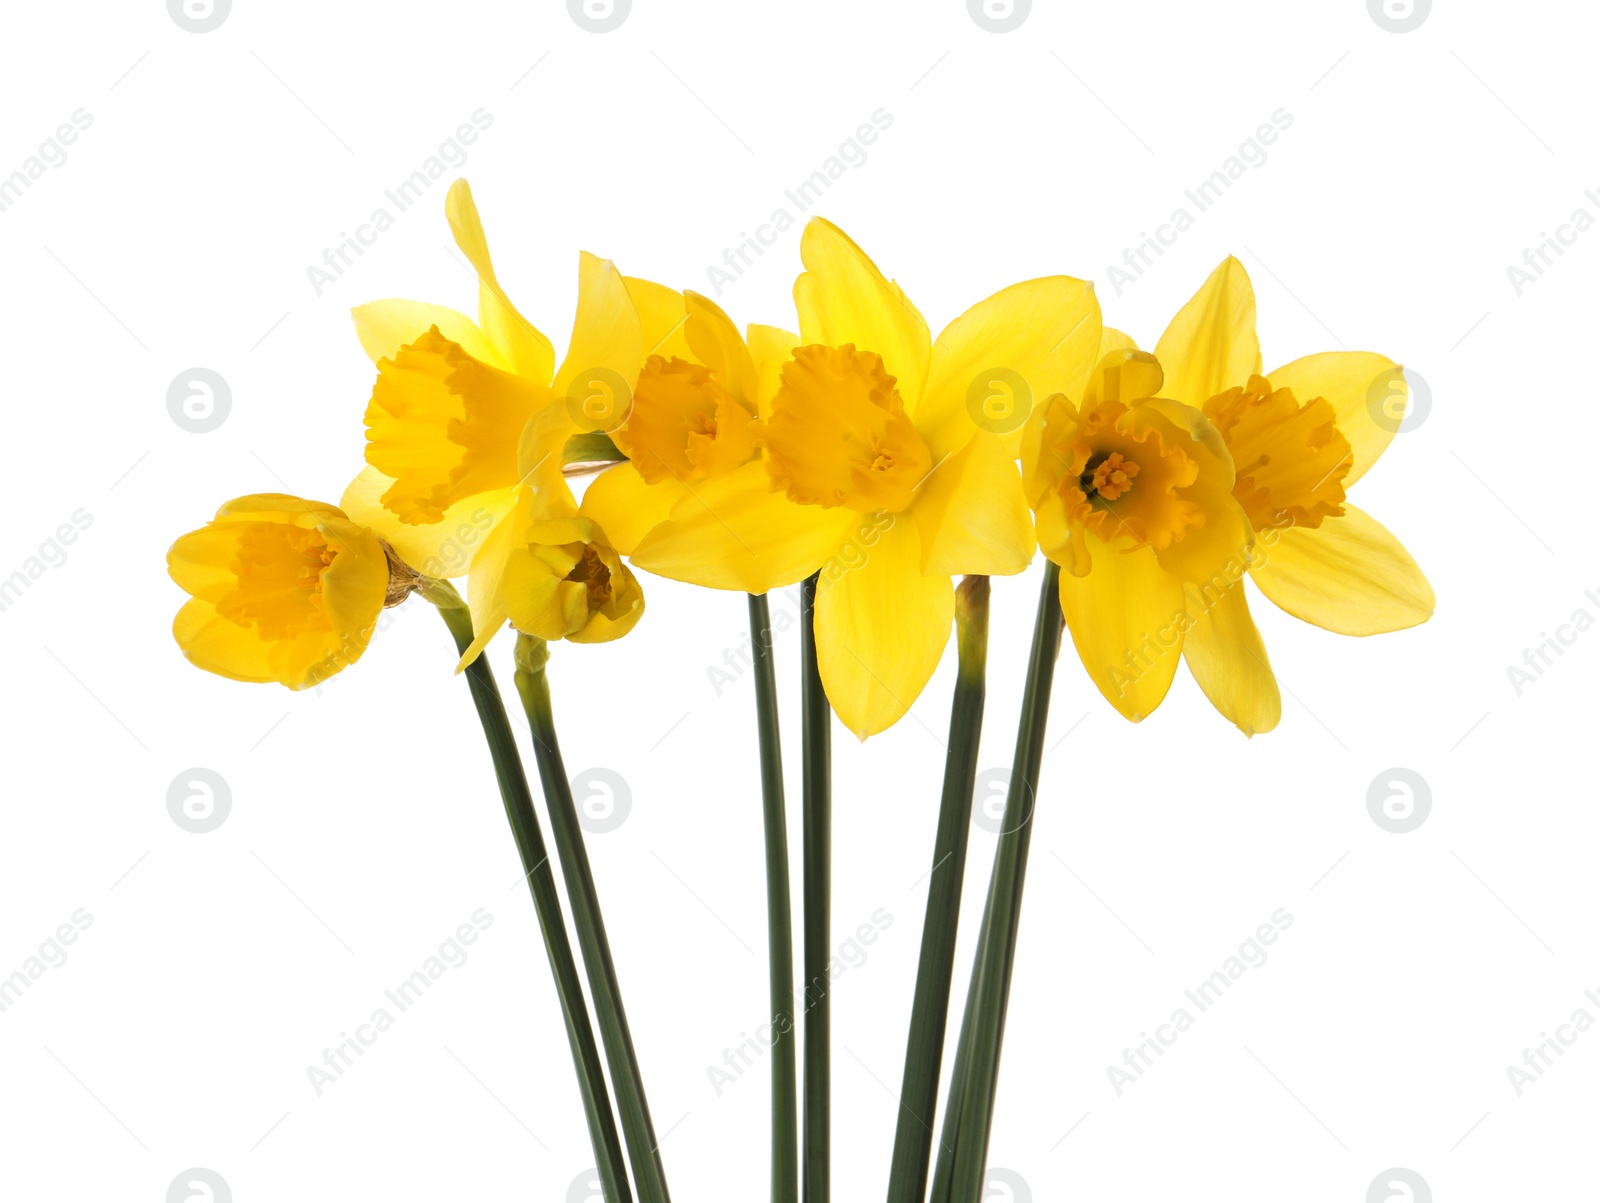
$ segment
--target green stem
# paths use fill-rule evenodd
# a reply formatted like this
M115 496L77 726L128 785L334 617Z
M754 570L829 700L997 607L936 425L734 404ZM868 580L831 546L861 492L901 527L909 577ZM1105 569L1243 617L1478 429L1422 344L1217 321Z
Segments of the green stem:
M947 1108L945 1131L931 1199L938 1203L980 1203L982 1194L1032 827L1032 822L1054 670L1062 639L1062 614L1059 597L1059 567L1047 562L1037 614L1012 774L957 1055L957 1064Z
M464 671L490 750L505 809L525 871L560 1000L599 1176L607 1203L631 1203L625 1164L602 1068L537 815L505 709L486 656L480 656ZM435 583L424 593L438 608L462 655L474 639L470 615L453 588Z
M766 861L769 981L773 1036L771 1083L771 1203L798 1203L798 1163L796 1078L796 1046L791 905L786 815L770 611L765 595L749 595L748 608L753 653L757 720L760 752Z
M968 576L957 592L958 674L952 706L945 773L913 1001L888 1190L888 1203L921 1203L926 1191L940 1072L948 1016L960 906L985 697L985 672L990 582L985 576Z
M541 783L551 818L552 831L568 890L588 980L618 1100L621 1122L641 1203L671 1203L645 1095L642 1078L627 1022L617 976L569 782L558 746L545 667L549 655L543 641L527 635L518 635L516 683L531 727Z
M805 1203L828 1203L830 1196L830 983L831 787L830 706L820 680L814 622L817 576L813 575L802 584L802 688L804 977L805 1012L803 1160L803 1196Z

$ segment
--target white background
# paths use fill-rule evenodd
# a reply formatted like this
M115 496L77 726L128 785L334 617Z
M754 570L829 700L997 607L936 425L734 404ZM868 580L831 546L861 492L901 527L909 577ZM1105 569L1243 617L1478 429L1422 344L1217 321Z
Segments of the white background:
M1517 295L1505 271L1597 189L1590 5L1442 3L1415 33L1385 32L1361 3L1040 3L1017 32L988 33L956 1L637 4L615 33L587 33L554 0L443 5L240 0L214 33L186 33L158 1L13 5L0 72L0 175L17 168L80 107L94 123L0 218L6 392L4 577L81 508L93 523L0 619L7 680L4 838L0 842L0 976L15 970L79 907L94 923L0 1020L0 1197L159 1202L182 1168L211 1167L241 1200L560 1199L591 1161L552 985L479 732L443 626L418 603L400 610L360 664L316 693L239 685L193 671L172 644L164 548L238 493L280 489L334 501L359 465L370 368L349 326L350 305L395 295L472 308L477 289L447 237L443 180L319 297L305 271L480 107L494 118L466 160L503 282L559 348L569 327L579 248L613 257L626 272L709 292L707 270L880 108L894 123L819 204L905 286L934 328L1008 282L1059 271L1094 279L1108 319L1147 345L1225 253L1239 254L1256 283L1266 366L1341 346L1386 352L1431 385L1433 409L1353 491L1412 551L1438 591L1438 615L1421 629L1356 642L1304 626L1255 597L1285 698L1279 730L1246 742L1182 674L1159 712L1133 727L1104 705L1069 652L1057 678L991 1161L1020 1175L1033 1199L1362 1200L1380 1170L1409 1166L1444 1200L1581 1197L1591 1191L1600 1034L1586 1034L1519 1098L1505 1071L1600 988L1594 916L1593 674L1600 634L1586 634L1518 697L1506 669L1580 607L1600 618L1593 524L1596 231ZM745 600L646 577L647 619L622 643L555 649L551 675L569 768L610 767L632 787L628 821L589 841L671 1185L680 1201L766 1197L766 1066L716 1095L706 1073L766 1012L760 809L749 677L716 695L706 671L745 637ZM835 1197L871 1201L884 1191L948 717L953 651L906 721L863 747L836 727L835 944L882 907L894 924L836 986ZM305 1072L480 906L495 922L455 969L319 1098ZM1279 907L1294 918L1269 955L1120 1098L1106 1072ZM1294 123L1254 168L1119 297L1106 270L1281 107ZM1008 764L1038 575L995 582L984 766ZM790 324L799 225L718 298L736 320ZM167 384L194 365L222 373L234 405L220 429L192 435L167 416ZM216 832L194 836L168 818L167 786L194 765L227 779L233 811ZM1433 811L1416 832L1394 836L1367 815L1368 785L1396 765L1424 776ZM798 819L797 638L779 644L792 811ZM974 829L959 969L965 975L994 838Z

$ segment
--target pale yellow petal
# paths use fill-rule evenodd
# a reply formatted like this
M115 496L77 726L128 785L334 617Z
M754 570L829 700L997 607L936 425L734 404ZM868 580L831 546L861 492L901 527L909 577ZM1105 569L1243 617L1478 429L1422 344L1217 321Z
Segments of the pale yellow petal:
M924 572L933 575L1013 575L1026 569L1037 546L1031 512L1025 499L1019 466L999 436L978 430L965 447L936 466L919 488L911 513L920 532Z
M932 576L922 573L920 539L914 524L898 514L857 566L819 576L815 621L819 674L832 707L846 727L862 739L885 730L907 712L935 670L951 632L954 614L954 590L949 576Z
M496 277L480 219L466 179L458 179L452 185L446 198L446 214L457 245L476 271L480 280L479 323L485 335L496 346L509 369L539 384L549 384L554 368L554 352L549 340L519 313L505 294Z
M1303 357L1272 371L1268 377L1273 388L1290 388L1301 403L1320 397L1327 399L1335 411L1337 428L1351 446L1352 467L1342 482L1347 489L1375 463L1392 440L1404 411L1409 390L1399 366L1384 356L1368 352L1324 352ZM1375 418L1374 411L1385 420L1381 423Z
M753 410L756 404L757 384L756 369L750 353L736 326L714 302L700 294L691 291L684 293L689 313L685 333L695 360L710 370L722 387Z
M624 280L612 262L581 251L578 307L568 351L554 382L557 401L564 404L574 383L586 393L594 387L623 391L614 425L626 419L626 407L622 403L630 400L644 357L643 333L640 319Z
M451 308L403 299L386 299L371 302L354 308L351 313L361 345L375 364L382 359L394 359L402 347L414 343L433 326L437 326L444 338L460 345L472 358L509 371L510 366L497 348L469 317Z
M369 465L350 483L341 499L340 507L353 521L368 527L392 546L405 563L427 576L439 578L456 577L466 573L474 552L487 534L511 506L517 493L514 487L473 495L448 508L440 522L427 524L406 524L380 503L384 493L393 486L393 480Z
M1188 594L1191 622L1183 643L1183 655L1192 675L1214 707L1248 736L1273 730L1281 718L1281 698L1264 644L1250 614L1242 580L1218 591L1189 589Z
M931 341L926 321L896 284L886 278L871 260L847 235L823 218L812 218L806 225L801 242L801 256L806 269L795 281L794 292L804 344L849 345L881 356L909 412L922 393L928 369Z
M525 533L534 520L531 489L520 488L513 505L488 533L473 556L468 581L468 599L475 638L457 666L458 672L470 664L509 621L510 608L505 589L505 574L513 556L527 544Z
M602 472L589 483L582 499L580 513L598 524L613 548L625 555L632 555L638 544L651 529L668 519L674 506L688 494L685 486L669 477L656 484L647 483L629 463L623 463Z
M934 344L927 384L913 412L916 424L936 459L963 445L978 427L1002 437L1014 458L1024 424L1033 407L1058 392L1078 401L1098 357L1101 340L1100 308L1091 284L1071 277L1054 276L1017 283L976 304L945 327ZM913 399L902 390L909 408Z
M1251 574L1264 594L1285 611L1309 623L1340 634L1362 636L1409 628L1429 619L1436 601L1432 587L1408 552L1390 532L1363 511L1347 504L1343 516L1326 519L1318 528L1291 528L1276 535L1263 534L1258 541L1257 564Z
M757 414L764 421L770 418L772 398L778 390L783 366L792 360L794 348L800 345L799 335L775 326L752 324L747 327L746 340L757 373Z
M765 465L758 459L730 473L687 486L688 493L674 508L669 522L655 527L639 542L631 558L633 565L665 577L708 587L758 593L796 583L832 560L862 553L863 528L876 538L871 518L840 507L828 509L790 502L782 492L772 492Z
M1112 351L1137 350L1137 343L1132 337L1121 331L1107 326L1102 326L1099 350L1099 356L1102 357Z
M1155 354L1167 376L1163 395L1198 408L1214 395L1246 383L1250 375L1261 373L1261 355L1256 330L1256 303L1251 282L1242 264L1231 255L1218 266L1197 292L1174 317L1156 345Z
M1186 614L1182 585L1160 567L1153 552L1124 541L1111 545L1092 537L1086 541L1092 564L1089 572L1081 578L1064 571L1060 575L1060 594L1066 623L1082 663L1102 695L1124 717L1137 722L1150 715L1166 696L1180 660Z
M642 348L646 357L653 354L668 358L693 358L685 333L687 312L684 294L661 284L635 277L624 277L624 283L638 313L641 325Z

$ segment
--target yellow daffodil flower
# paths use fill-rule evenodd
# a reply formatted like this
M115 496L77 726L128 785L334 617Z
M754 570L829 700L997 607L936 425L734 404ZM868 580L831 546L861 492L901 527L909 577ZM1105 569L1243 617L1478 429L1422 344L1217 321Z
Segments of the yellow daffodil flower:
M794 285L801 334L794 347L752 353L759 455L728 469L743 447L717 424L712 446L684 441L681 463L704 478L678 480L684 491L665 520L639 538L632 563L665 576L716 588L762 593L820 572L816 613L819 671L834 710L860 738L882 731L903 716L933 672L952 631L954 574L1014 574L1026 568L1036 544L1014 457L1030 398L1081 390L1099 346L1101 317L1089 283L1054 276L1011 286L968 310L933 340L922 315L852 240L827 221L812 219L801 238L805 271ZM712 371L712 382L749 400L750 370L742 362ZM994 380L1002 380L1010 403L993 412Z
M557 369L551 342L516 311L497 279L471 191L462 179L448 192L446 211L456 243L480 277L478 321L443 307L402 300L376 301L353 311L359 338L379 369L366 417L368 467L347 489L342 502L352 515L373 526L403 558L429 576L450 577L467 570L476 641L462 663L469 663L507 620L543 638L613 639L632 627L644 605L638 587L594 522L579 521L574 497L561 472L570 436L605 426L605 413L626 406L643 361L643 332L627 284L611 262L581 254L577 314L566 358ZM541 433L542 457L527 466L518 463L525 434L537 425ZM551 584L543 576L560 560L570 560L564 579ZM507 594L522 587L533 591L527 598Z
M646 345L652 348L640 374L630 409L608 433L628 461L603 472L586 490L581 511L603 525L619 550L630 555L644 535L671 516L672 509L707 478L729 473L759 458L756 423L769 417L780 368L800 338L776 327L753 325L748 328L748 344L716 303L694 292L675 293L644 280L626 280L644 324Z
M1167 327L1154 352L1166 372L1166 395L1203 410L1225 442L1235 466L1234 492L1258 538L1247 572L1266 596L1291 615L1339 634L1367 635L1407 628L1425 621L1433 612L1434 592L1411 556L1389 530L1346 501L1346 490L1375 463L1395 435L1394 402L1404 403L1406 385L1399 365L1376 353L1343 351L1309 355L1263 374L1253 289L1243 265L1231 256L1219 266ZM1186 637L1183 651L1195 676L1218 709L1247 732L1266 730L1278 712L1278 692L1236 571L1190 594L1195 624Z
M1064 617L1081 660L1105 699L1126 718L1140 722L1165 698L1193 629L1185 594L1235 563L1242 574L1254 536L1234 493L1234 469L1219 434L1198 410L1164 397L1162 368L1155 357L1127 346L1125 337L1108 329L1102 343L1107 348L1078 406L1066 396L1053 396L1031 416L1021 448L1026 497L1035 511L1041 551L1061 567L1060 592Z
M316 685L356 661L366 648L383 606L405 598L412 576L397 564L391 587L391 560L380 538L333 506L278 493L245 496L224 504L207 526L179 537L167 554L169 575L192 597L178 612L172 631L185 656L198 667L238 681L280 683L297 690Z

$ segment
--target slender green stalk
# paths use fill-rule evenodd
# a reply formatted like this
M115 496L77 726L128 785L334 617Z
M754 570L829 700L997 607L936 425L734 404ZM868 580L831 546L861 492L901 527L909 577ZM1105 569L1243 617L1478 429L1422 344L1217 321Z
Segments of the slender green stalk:
M605 1079L536 812L506 711L486 656L479 656L466 670L467 680L490 750L505 809L525 871L558 992L600 1180L607 1203L632 1203L626 1168ZM462 655L474 640L470 614L451 586L434 583L424 593L437 606Z
M791 904L786 815L770 611L765 595L749 595L748 606L753 655L761 770L766 861L769 981L773 1034L771 1081L771 1203L798 1203L798 1166L796 1048Z
M958 674L952 706L945 773L913 1001L888 1190L888 1203L921 1203L926 1193L941 1061L943 1053L984 703L990 580L983 576L968 576L957 592Z
M558 747L545 668L549 655L543 640L519 634L516 653L516 683L532 730L538 767L590 987L618 1101L622 1127L641 1203L671 1203L611 952L569 782Z
M820 681L814 623L817 577L813 574L802 585L802 687L804 976L805 1013L803 1155L803 1203L828 1203L830 1196L830 997L831 783L830 706Z
M1062 635L1058 566L1047 562L1038 609L1011 779L957 1054L931 1199L934 1203L981 1203L1023 892L1051 687Z

